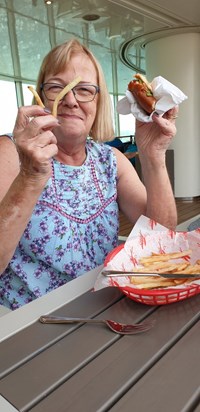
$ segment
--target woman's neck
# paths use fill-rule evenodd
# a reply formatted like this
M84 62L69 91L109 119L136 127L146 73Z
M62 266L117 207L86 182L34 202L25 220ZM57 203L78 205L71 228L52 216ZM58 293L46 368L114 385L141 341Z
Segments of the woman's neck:
M58 152L56 156L54 156L55 159L61 163L68 165L75 166L81 166L85 162L87 155L87 153L85 145L84 146L76 148L58 148Z

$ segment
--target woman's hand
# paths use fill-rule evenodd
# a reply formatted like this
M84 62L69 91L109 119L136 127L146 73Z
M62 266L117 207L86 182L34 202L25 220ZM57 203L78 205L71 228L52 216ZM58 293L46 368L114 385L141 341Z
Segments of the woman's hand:
M156 158L160 155L164 155L170 144L172 139L176 133L175 119L177 118L178 112L178 105L164 114L163 117L155 114L152 117L153 122L145 123L139 122L141 121L136 121L136 142L140 155L151 158Z
M46 113L43 108L36 106L26 106L19 109L13 133L14 139L19 156L21 173L22 173L28 177L34 178L43 177L49 178L51 171L51 164L50 159L57 154L58 151L56 138L52 132L53 127L58 126L58 120L50 114Z

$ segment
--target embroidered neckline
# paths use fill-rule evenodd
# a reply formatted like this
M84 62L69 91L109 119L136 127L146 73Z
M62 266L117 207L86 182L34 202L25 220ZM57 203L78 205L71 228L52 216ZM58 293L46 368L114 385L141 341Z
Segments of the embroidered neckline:
M105 200L96 175L95 166L91 154L88 148L88 152L85 163L85 164L79 167L84 167L88 165L90 167L92 180L96 188L101 204L101 205L97 211L97 212L85 219L78 218L70 215L64 211L60 204L58 197L55 179L55 175L54 162L56 162L60 167L60 163L56 159L52 159L51 164L52 170L52 174L51 178L53 190L54 191L55 199L54 204L49 203L44 200L40 201L43 205L47 206L55 210L70 220L79 223L88 223L93 220L102 213L103 210L114 200L116 200L116 195L114 195L110 198L106 200Z

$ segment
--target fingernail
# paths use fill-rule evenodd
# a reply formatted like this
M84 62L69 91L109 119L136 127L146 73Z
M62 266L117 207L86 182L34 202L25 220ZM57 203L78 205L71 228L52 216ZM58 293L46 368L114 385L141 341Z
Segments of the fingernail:
M161 116L160 115L159 113L155 111L153 114L157 116Z
M51 110L45 107L44 110L45 113L47 113L51 114Z

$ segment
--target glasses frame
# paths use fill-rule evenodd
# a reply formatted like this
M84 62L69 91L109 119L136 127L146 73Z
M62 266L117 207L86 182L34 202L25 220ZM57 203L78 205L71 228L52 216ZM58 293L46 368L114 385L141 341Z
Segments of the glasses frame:
M76 96L76 90L73 89L76 89L77 85L69 91L72 91L75 98L77 102L82 103L86 103L90 102L94 100L96 95L100 92L100 87L96 85L92 84L85 84L82 86L92 86L94 87L96 91L91 100L87 100L83 101L82 100L78 100ZM49 99L46 95L44 90L44 86L48 84L62 87L61 91L62 90L63 90L65 86L63 86L60 84L48 82L44 83L41 83L40 88L40 89L44 94L47 100L50 101L55 101L55 99ZM64 95L63 98L59 101L64 101L62 100L66 97Z

